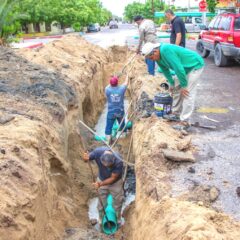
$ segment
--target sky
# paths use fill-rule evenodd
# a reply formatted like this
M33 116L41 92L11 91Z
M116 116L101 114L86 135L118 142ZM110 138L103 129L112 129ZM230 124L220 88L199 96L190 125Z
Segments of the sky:
M124 8L129 4L134 2L134 1L138 2L143 3L146 1L144 0L101 0L101 3L102 1L104 7L111 11L114 15L121 16L123 16ZM178 6L186 7L188 4L188 0L175 0L175 5ZM198 6L198 2L201 0L189 0L191 6ZM167 3L172 0L165 0L166 4Z

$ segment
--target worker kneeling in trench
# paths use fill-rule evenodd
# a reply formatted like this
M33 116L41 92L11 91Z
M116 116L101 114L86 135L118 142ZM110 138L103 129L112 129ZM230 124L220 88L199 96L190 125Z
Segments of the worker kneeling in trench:
M108 194L111 194L113 198L113 206L117 214L118 222L119 226L121 223L121 210L124 196L123 185L122 175L123 171L123 162L120 154L116 153L112 153L108 147L103 146L95 149L89 153L84 153L83 156L84 161L90 161L95 160L98 166L99 171L97 181L93 184L96 189L98 189L100 200L98 201L99 219L100 225L104 214L104 210L101 204L101 200L105 208L106 205Z

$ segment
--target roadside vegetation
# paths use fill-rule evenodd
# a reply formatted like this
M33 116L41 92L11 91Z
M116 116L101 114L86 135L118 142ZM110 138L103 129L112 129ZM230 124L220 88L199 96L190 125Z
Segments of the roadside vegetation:
M62 29L69 27L73 27L75 31L80 31L86 26L91 23L99 22L102 25L108 22L112 15L108 10L102 7L100 0L50 0L52 1L46 0L2 0L0 3L0 44L4 44L7 40L10 35L14 35L20 32L24 29L26 29L26 26L31 23L36 24L44 23L49 24L56 21L60 24Z

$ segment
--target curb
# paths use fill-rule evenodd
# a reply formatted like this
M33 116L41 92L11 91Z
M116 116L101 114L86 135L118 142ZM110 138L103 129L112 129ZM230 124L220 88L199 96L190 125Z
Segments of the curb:
M188 40L197 40L197 37L190 36L189 38L188 36Z
M57 35L55 36L49 36L35 37L26 37L22 38L25 40L38 39L46 39L50 38L50 39L54 38L59 39L63 37L62 35Z
M44 45L42 44L44 43L36 43L38 44L34 44L26 47L26 48L30 48L31 49L36 48Z

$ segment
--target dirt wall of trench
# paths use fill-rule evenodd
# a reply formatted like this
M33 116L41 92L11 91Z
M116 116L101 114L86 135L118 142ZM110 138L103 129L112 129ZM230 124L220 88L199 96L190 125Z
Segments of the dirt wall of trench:
M191 135L186 135L186 133L177 131L172 128L169 123L154 116L148 117L144 114L142 114L145 110L138 107L139 110L134 123L133 136L133 152L135 160L136 182L136 198L135 202L128 213L128 223L124 231L127 235L126 239L133 240L150 240L154 239L163 240L230 240L240 239L240 224L227 215L218 212L204 205L203 202L197 201L194 202L188 201L187 192L185 197L174 198L171 194L171 187L173 183L170 178L171 169L178 167L178 163L172 162L164 158L163 151L168 150L173 150L190 154L194 153L196 150L191 143ZM143 91L150 99L160 90L160 83L165 80L160 77L154 77L139 75L135 72L132 76L135 76L132 83L132 88L134 103L135 107L142 106L141 100Z
M19 50L14 53L12 50L1 48L0 55L0 160L0 181L1 185L0 192L0 240L44 240L61 239L66 226L76 226L81 227L86 231L88 225L87 212L87 201L92 193L90 186L91 180L90 172L80 158L82 147L81 137L86 138L78 128L78 120L82 119L92 127L95 123L104 103L104 88L111 73L119 71L125 60L126 55L122 60L124 50L116 48L107 51L88 43L79 36L68 36L60 40L48 44L36 50ZM114 54L118 55L113 58Z

